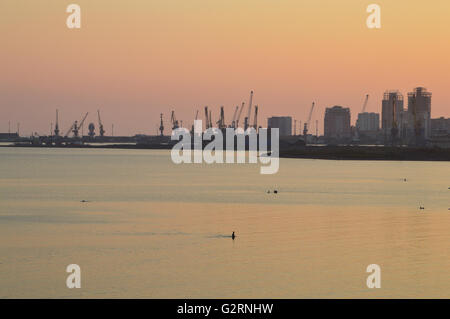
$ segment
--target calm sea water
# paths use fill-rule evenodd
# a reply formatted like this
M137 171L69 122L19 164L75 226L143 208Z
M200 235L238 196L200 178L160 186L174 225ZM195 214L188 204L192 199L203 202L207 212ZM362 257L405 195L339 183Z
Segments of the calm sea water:
M85 149L26 149L0 148L0 298L56 297L192 298L380 298L450 297L450 163L428 162L371 162L282 159L277 175L259 175L259 164L176 165L171 162L169 151ZM82 276L82 289L69 289L65 286L68 264L80 264ZM366 266L377 263L381 268L381 289L367 289ZM239 236L233 241L229 236L233 230ZM278 189L278 194L267 194L267 190Z

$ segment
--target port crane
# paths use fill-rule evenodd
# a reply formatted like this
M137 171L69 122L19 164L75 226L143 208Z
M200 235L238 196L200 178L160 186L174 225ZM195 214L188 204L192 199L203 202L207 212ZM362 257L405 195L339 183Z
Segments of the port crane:
M239 109L239 106L236 106L233 116L232 120L231 125L232 128L236 128L236 119L237 113Z
M164 129L163 120L163 113L161 113L160 116L160 125L159 129L160 133L160 136L163 136Z
M204 111L205 109L205 128L208 129L209 127L209 119L208 106L205 106Z
M178 129L179 127L179 123L175 116L174 110L173 112L172 110L171 116L172 130Z
M99 132L100 136L103 137L105 133L104 127L102 123L100 115L100 111L98 109L97 112L98 116Z
M211 128L213 127L212 124L212 112L213 111L209 110L209 124L208 124L210 129Z
M250 120L252 105L253 93L255 92L251 91L250 94L249 102L249 106L248 110L247 117L245 117L244 122L244 132L250 125Z
M368 102L369 96L369 94L366 94L366 95L363 106L361 113L364 113L366 110Z
M312 102L312 106L310 110L307 122L304 123L304 127L303 134L305 136L305 140L308 133L309 128L315 104L315 102ZM305 141L306 143L306 140Z
M59 127L58 108L56 111L56 119L54 133L55 137L58 137L60 132Z
M243 101L239 111L236 121L236 128L239 127L239 123L242 112L245 105L245 101L244 103Z
M74 137L78 137L80 128L82 128L86 119L88 115L88 111L78 125L76 121L74 124L74 126L72 131L74 135Z
M257 120L258 110L258 105L255 105L255 109L253 123L253 127L256 131L258 128Z
M217 124L219 129L223 129L226 128L225 121L224 112L224 108L225 107L221 106L220 111L220 116L219 120L215 123Z
M361 113L365 113L368 103L369 98L369 94L366 94L363 105ZM355 140L358 141L359 141L359 135L360 125L359 120L356 121L356 125Z
M79 135L79 131L82 126L83 126L84 122L88 115L88 112L87 112L78 125L78 121L75 121L64 136L67 137L70 133L71 132L73 133L74 137L78 137Z
M197 122L199 111L200 110L196 110L196 113L194 123L195 123L196 120ZM194 125L193 123L192 125L191 134L195 133L194 132Z
M74 124L72 124L68 130L64 135L64 137L68 137L68 136L72 130L74 126Z

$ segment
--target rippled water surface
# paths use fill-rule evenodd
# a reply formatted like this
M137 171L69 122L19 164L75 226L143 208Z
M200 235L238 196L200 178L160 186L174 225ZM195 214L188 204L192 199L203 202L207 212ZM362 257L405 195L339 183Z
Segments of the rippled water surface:
M281 159L279 174L259 175L259 164L175 165L170 161L170 151L85 149L28 149L0 148L0 298L56 297L193 298L379 298L450 297L450 163L430 162L372 162ZM69 263L81 265L82 289L66 288L66 267ZM366 267L370 264L381 265L381 289L368 289ZM234 241L229 237L233 230L238 236ZM266 193L278 189L278 194Z

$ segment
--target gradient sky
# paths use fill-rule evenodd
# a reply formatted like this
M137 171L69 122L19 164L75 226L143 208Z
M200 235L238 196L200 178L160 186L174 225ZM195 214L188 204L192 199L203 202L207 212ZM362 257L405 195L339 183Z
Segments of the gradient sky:
M56 107L60 109L60 126L64 132L73 121L89 111L88 122L96 122L95 113L99 107L108 133L112 122L115 126L115 135L154 134L159 124L159 114L164 113L167 122L173 109L184 124L191 123L196 111L207 105L213 109L213 120L217 118L220 105L225 105L227 123L236 105L247 101L251 88L255 91L254 103L260 105L259 122L265 126L267 117L273 115L290 115L301 121L306 119L312 100L318 104L312 121L318 120L322 132L324 108L338 104L352 108L352 124L367 92L371 95L367 111L381 112L382 93L388 89L398 89L404 94L418 86L425 86L433 93L431 117L450 116L450 1L446 0L340 0L126 0L39 0L1 0L0 5L0 131L7 131L10 120L15 131L16 122L21 122L21 134L36 132L48 134ZM66 7L71 3L80 4L82 12L82 29L70 31L66 26ZM381 6L382 29L377 30L366 28L366 6L374 2Z

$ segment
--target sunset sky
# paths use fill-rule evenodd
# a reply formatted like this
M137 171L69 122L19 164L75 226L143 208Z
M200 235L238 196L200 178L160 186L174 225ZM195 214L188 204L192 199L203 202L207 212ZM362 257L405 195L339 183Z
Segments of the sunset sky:
M21 134L28 135L32 132L48 134L57 107L60 111L60 125L63 132L86 112L91 114L87 121L96 123L95 111L100 107L107 134L115 125L115 135L154 134L159 124L159 114L164 113L167 129L171 111L175 110L177 117L189 126L198 108L202 116L205 104L213 109L213 119L217 120L219 107L225 105L225 118L228 123L236 105L248 100L250 90L255 90L254 103L260 105L259 122L266 127L268 115L290 115L302 122L306 119L312 100L318 105L312 120L319 120L319 128L323 131L323 115L325 107L340 105L352 108L352 124L361 109L365 94L371 94L367 111L381 112L382 93L388 89L399 89L404 95L417 86L426 86L432 93L432 117L450 116L450 0L340 0L115 0L0 0L0 132L6 132L10 120L14 132L17 122L21 122ZM374 2L381 6L381 30L366 28L366 6ZM66 7L72 3L80 4L82 12L82 24L79 30L68 29Z

